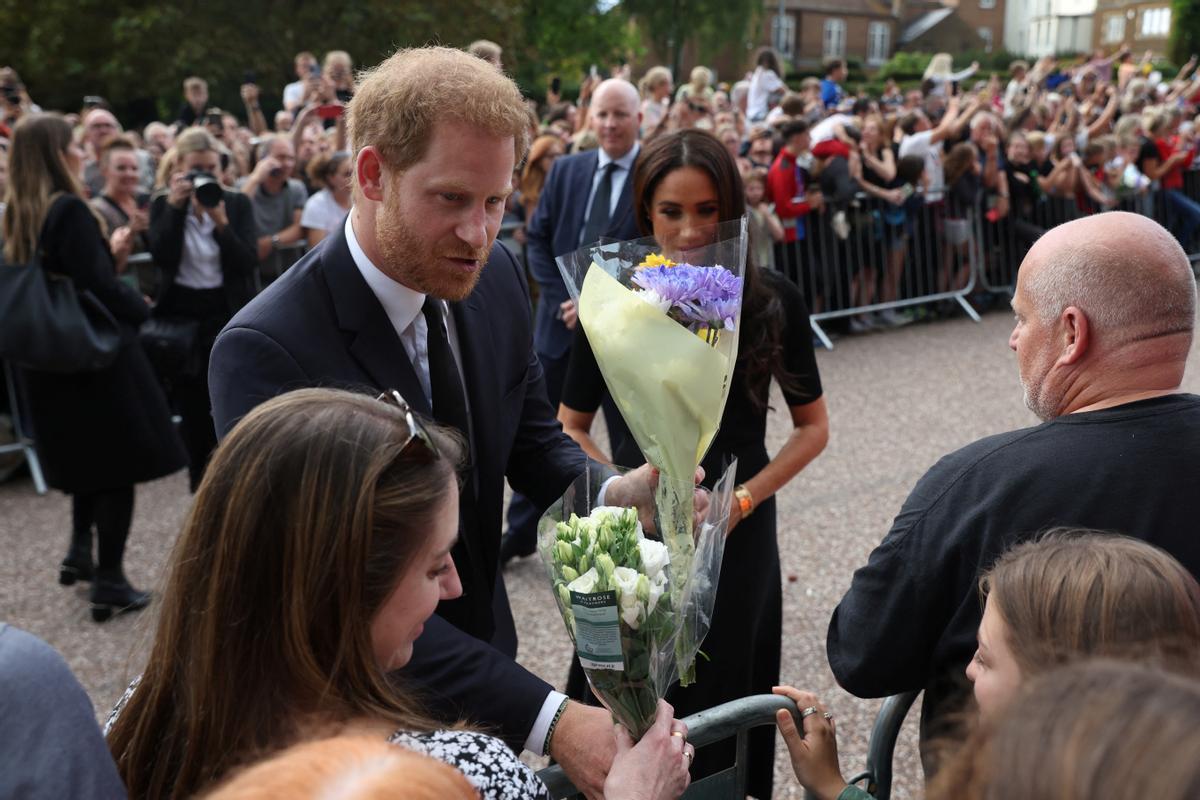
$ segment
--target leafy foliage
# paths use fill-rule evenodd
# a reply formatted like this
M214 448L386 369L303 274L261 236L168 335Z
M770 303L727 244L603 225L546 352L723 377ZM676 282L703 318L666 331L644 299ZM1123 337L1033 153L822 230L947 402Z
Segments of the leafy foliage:
M1172 0L1171 29L1168 51L1173 62L1183 65L1193 53L1200 53L1200 5L1193 0Z
M684 47L693 40L703 52L714 52L726 45L743 42L762 8L761 0L624 0L621 5L660 52L669 57L669 63L678 81L686 80L680 73Z

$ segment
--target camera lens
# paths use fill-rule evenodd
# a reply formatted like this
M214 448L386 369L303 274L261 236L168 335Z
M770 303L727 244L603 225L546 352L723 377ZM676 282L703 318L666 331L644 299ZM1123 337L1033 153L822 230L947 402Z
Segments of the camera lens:
M208 208L213 208L220 204L223 198L223 190L218 180L211 173L195 170L188 173L188 177L191 181L194 194L201 205Z

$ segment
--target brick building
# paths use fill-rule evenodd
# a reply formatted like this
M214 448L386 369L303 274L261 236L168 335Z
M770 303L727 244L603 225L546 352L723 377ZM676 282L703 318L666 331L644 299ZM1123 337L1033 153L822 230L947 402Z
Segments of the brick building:
M770 43L799 71L813 71L830 58L853 58L870 69L887 61L895 50L902 4L901 0L784 0L784 17L778 17L778 1L764 0L764 25L763 40Z
M1093 30L1093 47L1111 51L1123 45L1130 47L1135 54L1150 50L1159 55L1166 53L1172 21L1171 0L1097 0Z

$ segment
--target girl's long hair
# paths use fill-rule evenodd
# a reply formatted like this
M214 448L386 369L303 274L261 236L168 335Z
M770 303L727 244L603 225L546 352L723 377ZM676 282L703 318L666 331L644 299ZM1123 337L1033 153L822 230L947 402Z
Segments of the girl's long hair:
M434 729L417 703L380 669L373 654L370 623L404 573L424 550L432 521L452 490L462 446L455 437L430 423L428 428L437 453L412 435L398 406L342 391L304 388L275 398L252 410L217 448L173 552L152 650L138 685L109 732L108 743L131 798L181 798L195 795L234 768L347 721L371 719L416 732Z

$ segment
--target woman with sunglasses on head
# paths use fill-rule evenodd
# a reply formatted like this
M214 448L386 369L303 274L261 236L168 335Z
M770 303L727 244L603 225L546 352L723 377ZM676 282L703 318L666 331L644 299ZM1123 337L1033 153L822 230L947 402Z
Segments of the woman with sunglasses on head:
M42 269L70 280L79 291L90 292L114 317L121 330L121 345L114 362L101 370L63 374L29 369L21 371L38 454L48 485L72 496L72 533L70 549L60 568L60 584L91 581L92 616L102 622L114 613L146 607L150 596L131 587L121 566L132 519L135 485L173 473L186 463L163 396L135 333L150 311L141 294L118 279L113 256L100 219L85 201L80 178L84 153L73 140L71 127L60 115L39 113L22 117L15 129L9 154L9 178L3 222L4 260L13 265L29 264L40 254ZM97 541L98 564L93 558L93 530Z
M458 474L464 446L452 432L417 418L395 391L378 399L336 390L304 389L274 398L253 410L228 434L214 455L172 556L162 610L148 662L109 720L107 739L132 798L183 798L211 788L236 768L298 743L343 734L366 734L446 761L464 773L485 798L548 798L546 789L500 740L472 731L463 723L446 730L420 705L416 693L388 674L409 662L416 641L440 600L457 597L463 591L450 553L458 535ZM667 798L686 788L690 746L670 733L679 726L664 705L654 731L634 748L625 740L609 777L607 797ZM632 794L630 786L655 789L647 795Z
M797 287L775 271L759 269L750 252L747 259L736 367L720 429L702 465L710 483L720 476L731 459L737 457L737 486L710 631L701 647L706 657L696 659L696 684L670 692L667 697L682 717L746 695L768 693L779 682L782 596L774 495L823 450L828 437L828 419L813 349L807 308ZM685 130L662 136L644 147L632 175L636 219L641 232L653 236L669 258L686 259L686 253L715 241L718 223L741 219L745 211L743 184L733 157L715 137L702 131ZM604 383L581 326L576 332L558 417L564 428L593 458L609 461L590 436L591 425L604 393ZM751 733L748 794L770 798L774 763L774 738L770 728ZM780 386L793 430L773 458L768 455L765 440L772 379ZM716 744L700 751L693 774L697 779L733 763L732 741L727 748ZM610 461L623 466L634 466L644 461L631 437L625 437ZM582 694L582 673L575 661L570 689Z

